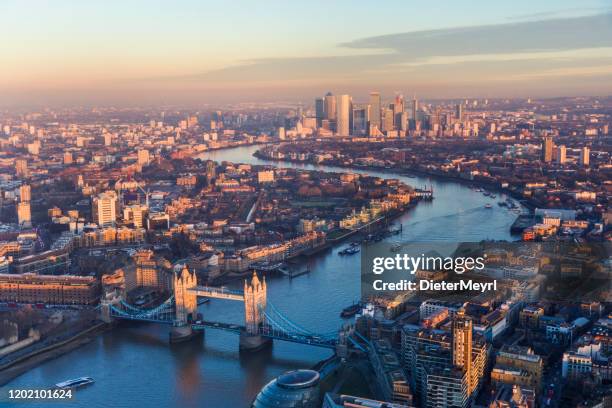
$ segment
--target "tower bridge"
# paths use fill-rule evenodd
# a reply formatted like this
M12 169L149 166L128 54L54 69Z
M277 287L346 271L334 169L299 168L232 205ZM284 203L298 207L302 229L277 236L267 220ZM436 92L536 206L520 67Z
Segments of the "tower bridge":
M170 340L176 342L189 339L195 334L206 329L215 329L234 333L240 336L240 350L256 350L270 343L273 339L338 350L346 350L347 338L346 333L317 333L302 327L288 318L267 301L267 286L264 277L261 281L255 272L250 280L245 280L243 291L221 287L199 286L194 272L185 267L174 278L174 293L171 297L155 308L145 309L136 307L119 298L102 300L101 307L102 318L108 322L119 319L150 322L171 325ZM244 306L244 325L240 325L198 318L198 297L203 297L243 302Z

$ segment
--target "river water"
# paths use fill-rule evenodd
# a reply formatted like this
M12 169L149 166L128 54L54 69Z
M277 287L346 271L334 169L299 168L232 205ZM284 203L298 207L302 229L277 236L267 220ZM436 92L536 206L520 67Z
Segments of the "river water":
M136 325L130 324L105 333L90 343L56 359L46 362L15 379L3 388L7 389L43 388L66 379L82 376L92 376L96 382L91 386L78 390L75 401L65 406L94 408L117 407L247 407L262 386L284 371L310 366L331 355L329 350L276 341L270 351L247 356L238 354L238 336L220 331L207 330L203 341L169 346L167 327L147 324ZM517 215L495 204L504 195L492 199L457 182L418 177L402 177L370 170L352 170L374 176L395 177L415 187L433 186L435 199L431 202L422 202L395 221L403 224L402 237L394 236L390 240L435 241L479 241L483 239L512 239L508 230ZM359 256L337 256L338 247L311 258L309 262L311 273L293 279L277 278L268 279L268 300L292 320L307 328L323 333L335 330L343 323L338 314L343 308L359 298L360 288ZM289 163L272 163L251 156L258 146L250 146L204 153L202 158L239 163L262 164L332 171L348 171L337 168ZM199 307L206 319L243 324L243 307L241 303L219 300L213 300ZM494 204L492 209L483 208L486 203ZM51 408L65 404L48 403ZM37 402L33 406L46 406Z

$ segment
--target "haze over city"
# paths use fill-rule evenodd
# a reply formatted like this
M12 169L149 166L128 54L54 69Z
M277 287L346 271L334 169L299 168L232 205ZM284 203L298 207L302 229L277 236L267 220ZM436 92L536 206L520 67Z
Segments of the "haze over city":
M491 97L544 97L609 94L612 90L612 16L609 2L593 0L580 2L564 1L520 1L508 3L482 1L421 3L396 1L384 5L346 1L330 2L235 2L230 8L219 2L120 2L88 3L74 1L38 2L3 1L0 7L0 31L7 40L0 45L0 106L71 104L145 104L168 103L192 104L248 101L311 100L318 89L329 89L337 93L366 94L370 89L416 93L424 98Z

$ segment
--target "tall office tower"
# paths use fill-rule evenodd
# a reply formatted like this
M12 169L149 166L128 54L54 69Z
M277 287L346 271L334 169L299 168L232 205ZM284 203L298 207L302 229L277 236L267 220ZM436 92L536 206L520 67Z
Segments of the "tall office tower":
M381 98L379 92L370 92L370 126L374 126L380 130L381 128Z
M585 166L585 167L589 166L590 160L590 149L588 146L584 146L581 151L580 156L580 165Z
M141 149L139 150L138 151L138 163L139 165L143 165L145 166L149 164L150 160L150 158L149 151L145 149Z
M460 103L456 105L456 108L455 117L458 121L462 122L463 120L463 107L462 103Z
M322 126L322 122L325 118L325 99L323 98L316 98L315 101L315 107L316 125L318 129Z
M557 148L557 162L560 164L564 164L566 161L566 146L564 145L559 145Z
M393 109L389 108L387 108L383 110L382 124L382 129L380 129L384 132L390 131L394 129L394 113Z
M452 323L453 335L453 341L452 356L453 366L461 369L465 372L468 379L468 390L470 395L475 387L472 378L472 321L465 316L464 312L461 308L457 313Z
M20 186L20 201L23 202L30 202L31 200L31 189L30 185L26 184Z
M106 191L93 198L92 210L94 221L100 226L112 226L116 223L118 204L118 199L116 191Z
M29 177L28 164L26 159L17 159L15 163L16 163L16 175L19 177Z
M405 109L404 100L403 95L399 94L395 96L395 100L393 105L394 119L394 128L397 129L401 129L401 116Z
M104 133L104 142L105 146L111 146L112 144L112 134L110 133Z
M408 129L408 122L409 124L408 114L407 112L403 112L400 114L400 118L399 129L402 131L407 131Z
M551 162L553 158L553 150L554 146L552 137L548 136L547 136L543 138L542 145L542 152L541 150L542 158L541 156L542 161L546 162L547 163Z
M416 122L417 120L418 102L418 101L415 95L413 98L412 105L412 118L410 118Z
M329 120L330 121L335 121L336 119L336 110L337 112L336 103L336 97L330 92L329 92L325 95L324 102L324 113L325 119Z
M352 106L351 99L350 95L344 94L337 97L336 108L337 106L336 115L336 131L337 135L342 136L346 136L350 135L351 126Z
M408 325L402 329L401 346L405 368L410 374L410 386L416 393L420 406L430 408L466 408L470 406L479 389L485 373L490 346L481 338L472 339L471 330L471 323L460 322L453 324L453 338L443 331ZM466 364L471 367L469 375L464 367ZM454 351L458 348L462 349L461 353ZM466 319L461 315L459 319Z
M73 163L73 157L71 152L67 151L64 154L64 156L63 161L65 165L69 165Z
M362 136L368 133L368 105L355 105L353 109L353 129L352 134Z
M31 210L29 201L23 201L17 204L17 209L18 221L19 225L26 228L30 228L32 226L31 221Z

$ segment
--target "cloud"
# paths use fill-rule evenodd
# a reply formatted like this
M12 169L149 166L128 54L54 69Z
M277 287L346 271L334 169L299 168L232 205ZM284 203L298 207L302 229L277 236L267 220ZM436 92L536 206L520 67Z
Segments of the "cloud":
M283 58L267 58L243 61L232 66L191 75L156 80L157 85L161 82L189 84L213 90L230 89L235 92L250 89L288 92L292 89L302 94L309 87L313 90L333 89L351 92L363 92L365 88L409 88L418 92L443 97L454 88L454 95L460 92L493 96L524 89L536 96L540 88L543 96L556 94L576 93L584 82L583 93L612 93L612 84L597 84L590 79L612 77L610 62L612 58L612 13L598 15L500 24L418 31L363 38L340 44L341 55L331 56ZM354 51L357 55L346 55L347 51ZM516 88L507 88L510 82Z
M525 52L555 51L612 46L612 13L590 16L501 24L419 31L386 35L359 39L342 44L340 46L357 49L387 49L411 59L438 56L467 55Z

